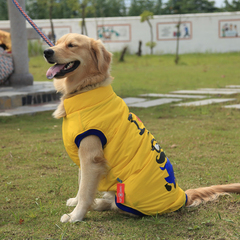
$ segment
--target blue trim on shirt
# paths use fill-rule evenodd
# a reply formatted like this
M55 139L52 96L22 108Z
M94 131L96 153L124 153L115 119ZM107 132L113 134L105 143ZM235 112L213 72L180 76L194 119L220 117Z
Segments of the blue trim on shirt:
M122 210L126 212L128 212L134 214L138 216L142 216L140 217L146 216L146 215L140 212L139 211L132 208L126 206L120 203L117 203L117 199L115 195L115 202L117 207Z
M148 216L144 214L139 211L132 208L126 206L120 203L117 203L117 199L115 195L115 202L117 207L122 210L126 212L128 212L136 215L139 216L143 217L144 216ZM188 198L187 194L185 192L186 198L186 200L185 205L186 205ZM180 210L183 206L179 209L177 210L176 211L176 212Z
M79 147L81 142L85 137L92 135L96 135L95 136L99 137L100 141L101 139L102 147L104 147L106 145L107 141L107 140L104 134L99 130L94 129L90 129L83 133L78 135L75 139L75 143L79 149Z

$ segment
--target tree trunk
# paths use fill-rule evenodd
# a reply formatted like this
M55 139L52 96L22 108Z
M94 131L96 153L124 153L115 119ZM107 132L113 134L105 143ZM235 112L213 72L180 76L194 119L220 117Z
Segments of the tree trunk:
M142 54L141 45L142 47L142 41L139 41L138 52L136 54L139 56L143 55Z
M127 50L127 47L124 47L124 49L122 51L119 61L122 62L124 61L124 56Z
M149 20L148 18L147 21L150 27L151 39L151 47L150 45L151 52L151 56L153 53L153 34L152 25Z
M179 60L179 43L180 31L181 19L179 19L179 21L177 25L177 40L176 49L175 64L178 64Z
M87 30L85 20L85 13L86 5L85 4L81 4L82 12L82 19L81 34L85 35L84 34L84 31L86 36L89 34L87 34Z
M50 3L49 12L49 16L51 28L51 41L52 39L54 46L55 44L55 39L56 41L55 36L54 27L52 19L52 14L53 4L53 0L51 0Z

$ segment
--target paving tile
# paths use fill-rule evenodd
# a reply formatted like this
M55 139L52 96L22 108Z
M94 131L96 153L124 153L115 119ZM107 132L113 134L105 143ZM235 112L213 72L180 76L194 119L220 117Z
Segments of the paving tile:
M50 111L54 111L57 107L59 103L59 101L57 101L57 102L45 104L40 105L24 106L13 109L4 110L1 112L0 110L0 117L3 116L10 116L26 114L31 114L39 112Z
M230 105L222 106L225 108L231 108L240 109L240 104L236 104L234 105Z
M184 103L177 104L173 106L198 106L216 103L231 101L235 100L234 98L224 99L217 98L209 99L209 96L219 94L224 95L228 95L240 93L240 85L229 85L224 88L205 88L194 90L186 90L174 91L169 94L157 94L155 93L143 94L136 98L134 97L125 98L123 99L129 107L140 107L144 108L181 101L183 99L199 99L208 98L204 100ZM8 116L26 114L30 114L38 112L47 111L54 111L59 103L59 101L52 102L48 103L43 99L41 101L37 101L38 98L42 98L46 98L51 95L52 97L51 100L57 100L57 97L52 96L55 92L54 86L52 81L48 81L44 82L34 82L33 86L17 87L4 87L0 88L0 103L4 104L7 108L11 97L11 106L18 106L19 99L24 100L21 98L27 97L31 95L32 99L39 105L33 105L23 106L12 109L0 110L0 116ZM240 109L240 104L236 104L234 105L228 105L223 107L230 108L235 108ZM148 100L140 97L156 97L161 99ZM46 102L45 104L38 104L41 102Z
M175 98L197 98L199 99L206 98L206 96L196 95L188 95L172 94L163 94L153 93L150 93L146 94L142 94L138 96L147 97L164 97L168 98L166 97Z
M42 89L43 91L46 90L54 90L54 86L52 81L38 81L40 82L34 81L32 85L20 87L10 87L12 86L6 87L1 87L0 89L0 93L3 92L27 92L27 93L31 92L35 92L37 90Z
M170 93L181 94L200 94L215 95L219 94L224 95L230 95L239 93L239 91L235 89L231 89L227 91L222 90L218 89L220 90L183 90L173 91Z
M235 92L240 93L240 89L237 89L233 88L235 89L231 88L200 88L196 90L200 90L213 91L219 91L230 92L234 91Z
M183 99L171 98L163 98L159 99L153 100L141 102L140 103L136 103L128 104L129 107L137 107L146 108L155 106L169 103L181 101Z
M227 85L226 88L240 88L240 85Z
M184 103L176 104L173 106L200 106L207 105L215 103L219 103L231 101L237 100L235 98L227 99L218 99L214 98L216 99L209 99L197 101L192 102L188 102Z
M141 102L146 101L146 99L142 98L128 97L127 98L123 98L124 102L128 105L129 104Z
M29 92L27 91L22 92L16 91L3 91L5 92L0 92L0 97L10 97L20 95L18 96L25 95L29 94Z

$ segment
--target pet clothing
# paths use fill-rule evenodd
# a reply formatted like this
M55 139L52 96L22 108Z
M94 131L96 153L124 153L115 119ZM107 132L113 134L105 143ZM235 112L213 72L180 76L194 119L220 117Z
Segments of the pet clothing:
M186 203L186 196L184 192L177 184L174 175L172 165L153 136L145 127L141 121L133 113L129 113L129 109L123 100L115 94L110 85L76 95L70 98L64 100L64 104L66 115L63 119L63 139L66 150L73 161L80 167L80 162L78 156L78 149L83 138L90 135L96 135L101 140L105 159L106 157L109 167L109 171L101 180L98 187L98 191L117 191L118 178L125 184L125 203L116 205L125 211L140 215L150 215L161 214L178 210Z

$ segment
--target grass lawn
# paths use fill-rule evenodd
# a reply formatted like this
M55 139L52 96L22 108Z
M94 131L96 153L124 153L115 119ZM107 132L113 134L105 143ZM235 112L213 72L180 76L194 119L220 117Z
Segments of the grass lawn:
M77 168L69 158L64 148L61 135L61 126L62 120L53 119L50 111L33 115L0 118L0 158L1 162L0 175L0 239L174 239L240 239L240 195L225 196L216 201L194 208L185 208L180 211L160 216L153 216L141 218L133 218L111 212L89 212L83 222L72 224L60 224L60 217L74 209L65 205L67 199L74 196L77 191ZM178 183L183 190L217 184L240 182L240 111L233 109L224 109L221 104L198 107L173 107L169 104L145 109L130 108L130 110L138 115L163 148L173 165ZM224 54L196 54L182 55L179 66L174 65L174 55L148 56L139 57L127 55L124 63L117 62L119 55L115 53L112 68L112 74L115 78L113 85L114 90L122 97L132 97L142 93L167 93L174 90L187 89L194 89L202 87L223 87L229 84L240 85L239 53L228 53ZM45 73L49 65L45 63L42 57L38 56L30 59L30 71L34 76L35 81L46 81ZM240 103L240 94L232 96L237 99L234 103Z

